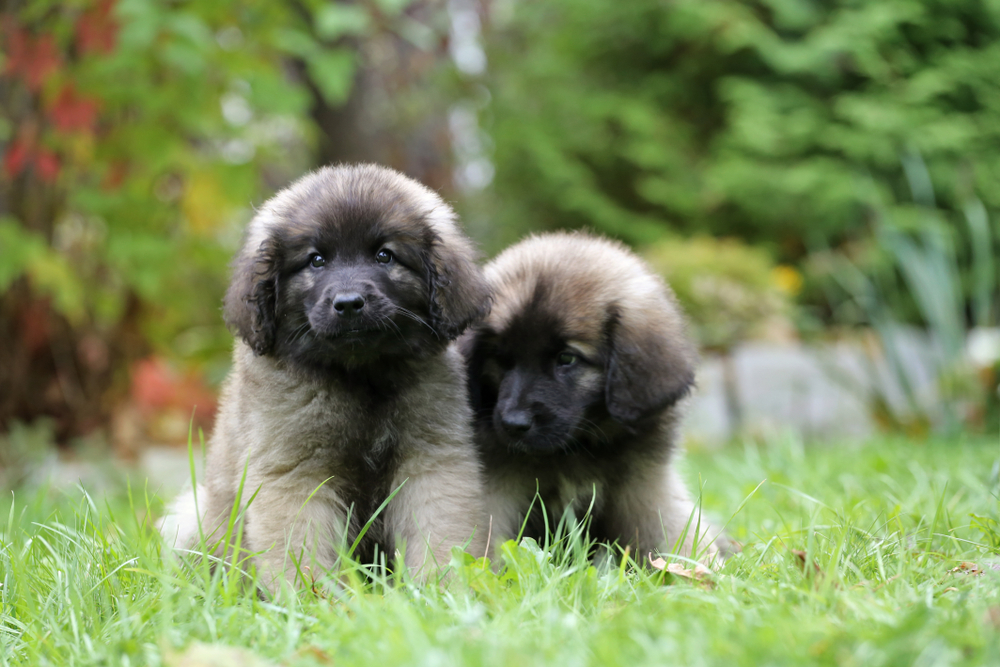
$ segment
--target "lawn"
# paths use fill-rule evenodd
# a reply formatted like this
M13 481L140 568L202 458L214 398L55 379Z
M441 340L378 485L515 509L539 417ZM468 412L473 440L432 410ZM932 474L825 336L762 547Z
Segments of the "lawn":
M74 488L20 489L2 500L0 527L0 665L375 665L702 665L1000 665L1000 445L996 438L924 442L890 439L854 445L806 445L789 438L690 455L684 465L692 486L701 486L705 509L724 520L745 549L710 580L696 581L621 564L593 567L575 543L546 551L531 543L504 545L505 568L496 574L476 563L456 559L450 587L418 586L405 580L356 582L335 595L301 591L264 601L241 577L165 558L150 521L162 508L162 499L148 496L142 480L102 496Z

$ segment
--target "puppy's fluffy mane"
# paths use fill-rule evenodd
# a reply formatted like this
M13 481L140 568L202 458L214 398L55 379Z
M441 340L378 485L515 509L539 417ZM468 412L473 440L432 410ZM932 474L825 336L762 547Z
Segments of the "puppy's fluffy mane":
M651 272L642 260L618 242L580 232L565 232L533 236L503 252L483 269L495 294L492 312L484 327L498 331L519 329L566 340L602 341L619 332L619 341L608 369L607 409L622 422L630 422L677 402L693 387L696 350L686 330L686 323L672 291L659 276Z
M198 487L196 513L193 491L180 495L160 528L167 540L189 550L203 544L220 555L226 548L220 541L234 506L245 518L244 549L253 552L265 586L273 590L284 579L293 583L301 571L317 574L334 567L348 545L360 541L354 558L369 560L380 554L391 563L405 543L405 564L426 575L449 562L451 548L469 541L473 553L486 550L480 468L472 448L462 358L451 341L488 308L488 294L471 241L461 232L453 211L434 192L394 171L373 165L325 167L302 178L265 204L248 227L242 247L233 261L233 278L225 299L224 318L239 338L234 348L233 369L223 388L219 414L210 442L205 479ZM395 489L397 494L361 540L360 528Z
M523 524L527 535L539 538L568 509L580 517L590 508L591 536L631 547L638 556L675 549L687 556L693 552L699 514L674 466L683 400L693 386L696 351L682 313L670 288L633 253L615 241L578 232L535 235L504 251L483 269L495 296L490 314L460 341L469 364L470 393L476 418L476 439L485 474L495 533L502 538L517 535ZM548 513L547 521L537 501L529 514L537 490ZM706 525L701 525L700 547L706 547Z
M359 226L386 227L385 232L396 231L421 247L429 290L429 307L435 337L450 341L483 315L488 306L479 270L473 262L477 253L471 241L460 229L455 213L436 193L394 171L375 165L325 167L303 177L292 186L278 193L262 207L248 227L241 250L233 260L234 276L225 298L226 323L260 355L273 352L277 324L274 320L277 279L287 268L287 257L292 246L307 243L317 235L317 227L331 236L356 234Z

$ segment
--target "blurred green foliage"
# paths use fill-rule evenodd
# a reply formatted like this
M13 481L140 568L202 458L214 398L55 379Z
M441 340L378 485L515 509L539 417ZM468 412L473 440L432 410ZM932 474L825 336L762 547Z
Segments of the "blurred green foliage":
M699 343L704 347L725 351L776 320L791 315L791 299L801 284L801 278L796 270L787 266L775 267L765 251L731 238L727 239L700 236L687 239L672 239L661 241L647 248L643 254L650 266L666 278L694 325Z
M38 0L4 5L0 13L0 318L11 347L0 355L0 380L23 397L0 400L0 428L12 414L29 417L33 405L46 414L46 404L73 404L77 413L107 410L102 394L127 378L127 361L150 350L165 352L188 363L212 364L209 373L219 380L232 342L218 314L229 258L254 205L312 165L311 139L317 134L309 114L318 94L326 105L341 104L350 94L357 66L348 40L371 30L372 17L398 14L404 3L394 0L351 5L312 0L261 3L244 0L158 2L151 0Z
M828 0L632 0L574 0L570 2L498 3L489 40L491 104L482 116L495 144L497 220L495 244L505 243L530 227L591 227L638 245L653 242L668 232L737 236L767 246L780 261L798 261L814 246L835 246L866 234L865 201L858 177L871 178L895 196L906 191L899 155L919 150L933 175L940 207L955 211L974 192L989 210L1000 206L1000 153L995 149L1000 141L1000 3L990 0Z
M323 2L256 3L243 0L174 3L124 0L117 2L33 2L7 16L7 88L14 94L2 111L11 136L6 155L27 151L23 166L7 160L5 174L15 182L36 179L48 182L46 196L62 198L54 219L35 222L8 215L0 225L4 256L0 288L25 272L40 291L53 293L55 307L76 321L86 317L103 324L121 317L127 291L134 292L155 312L147 332L156 344L170 345L181 331L195 324L215 324L228 258L254 202L311 164L302 143L313 130L308 121L310 95L303 80L287 75L289 57L301 58L329 102L343 102L350 89L355 67L349 49L324 45L322 37L362 32L367 24L361 7L338 8ZM16 41L27 42L25 58L38 57L40 43L49 43L51 63L38 86L19 85L22 72L10 52ZM31 155L47 148L59 161L55 174L47 175L31 168ZM86 30L105 35L105 42L87 48ZM72 117L90 109L90 118L74 123Z
M218 314L230 257L253 206L322 159L382 159L447 191L451 154L496 169L491 187L457 205L471 212L471 229L491 253L534 229L587 227L646 249L647 257L674 285L707 345L725 350L787 308L793 293L806 305L806 323L876 324L878 315L830 273L830 264L848 264L878 288L878 313L942 330L956 350L968 324L997 325L1000 155L1000 2L996 0L630 0L481 0L281 0L274 1L34 0L0 7L0 308L0 385L19 388L0 396L0 430L18 418L54 415L60 439L68 430L55 405L77 415L108 414L108 387L127 385L129 363L152 350L199 367L215 382L225 373L231 339ZM481 39L488 57L483 72L439 65L459 40Z
M840 324L869 324L889 372L889 384L876 380L870 382L871 403L876 421L892 429L921 434L931 428L953 434L970 427L991 432L1000 424L1000 281L996 267L997 237L981 199L969 196L959 213L938 207L930 173L918 154L903 158L911 197L905 201L886 201L873 183L868 192L874 219L874 248L880 255L877 262L854 258L848 253L825 250L810 256L811 271L827 288L829 301L840 304L838 315ZM927 333L931 354L926 355L935 390L930 394L919 386L919 372L898 348L905 334L904 318L919 324Z

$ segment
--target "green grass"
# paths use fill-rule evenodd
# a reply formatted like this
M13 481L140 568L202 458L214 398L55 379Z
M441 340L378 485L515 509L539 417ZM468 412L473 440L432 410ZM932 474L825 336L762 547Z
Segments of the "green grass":
M497 575L475 563L455 561L456 576L449 588L377 581L347 588L335 599L300 590L265 602L239 577L163 557L147 511L159 512L163 502L135 488L98 499L78 489L26 489L10 494L2 506L0 661L1 665L366 665L668 665L913 665L1000 664L1000 487L997 480L1000 443L973 439L925 444L887 438L870 444L805 447L791 439L689 456L685 465L694 486L700 477L706 509L726 519L752 494L728 526L745 550L725 565L712 587L627 567L594 568L573 547L546 553L530 544L506 546L507 567ZM976 563L984 573L950 572L964 562Z

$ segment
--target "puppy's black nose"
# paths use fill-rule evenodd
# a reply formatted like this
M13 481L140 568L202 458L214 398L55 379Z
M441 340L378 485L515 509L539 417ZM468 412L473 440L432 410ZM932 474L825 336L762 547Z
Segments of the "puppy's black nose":
M353 316L359 313L365 307L365 300L359 293L342 293L336 295L333 300L333 306L336 312L342 316Z
M524 435L531 429L533 422L532 415L527 411L516 410L501 415L501 425L508 435L515 437L520 437Z

